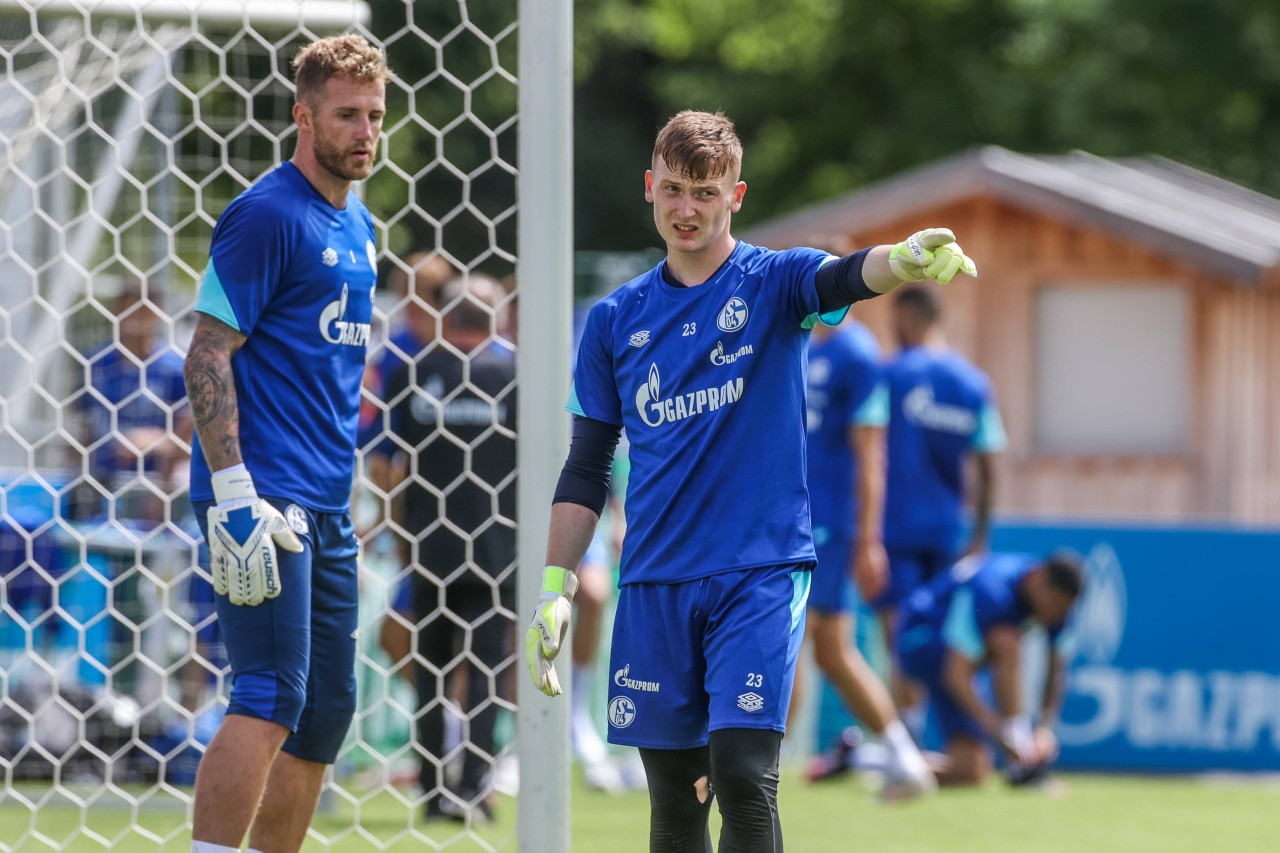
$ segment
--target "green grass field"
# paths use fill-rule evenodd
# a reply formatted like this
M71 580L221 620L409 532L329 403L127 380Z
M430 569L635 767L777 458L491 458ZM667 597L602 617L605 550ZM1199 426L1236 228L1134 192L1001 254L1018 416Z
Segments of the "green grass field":
M788 851L1174 851L1272 851L1280 849L1280 823L1273 810L1280 806L1280 784L1263 780L1064 775L1065 789L1055 796L1033 790L1012 790L997 782L975 791L946 791L924 802L882 806L857 778L809 787L793 773L784 777L781 808ZM187 851L186 812L174 795L158 792L136 815L120 796L104 795L89 806L86 827L93 835L80 834L81 809L61 796L42 803L32 826L31 809L12 798L0 802L0 850L137 851ZM408 805L392 794L378 791L359 803L340 802L317 818L314 828L330 842L308 841L305 851L373 851L380 842L397 851L434 849L408 832L413 825L440 848L454 851L515 850L515 802L501 800L496 824L478 831L479 842L467 836L457 824L418 822ZM647 849L647 797L638 793L612 798L577 786L572 793L572 832L574 853L644 853ZM21 794L35 800L50 791L22 787Z

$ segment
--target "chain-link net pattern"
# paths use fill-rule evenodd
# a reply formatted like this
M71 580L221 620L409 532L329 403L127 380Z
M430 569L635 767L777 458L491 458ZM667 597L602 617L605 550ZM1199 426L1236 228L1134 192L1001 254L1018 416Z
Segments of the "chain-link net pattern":
M380 227L379 291L365 388L353 516L364 541L356 719L324 794L307 849L498 849L513 846L514 805L500 755L511 739L514 687L514 489L515 3L317 3L221 4L218 18L198 0L142 3L109 16L67 0L57 15L33 0L7 0L0 10L0 437L0 850L186 850L196 765L222 714L230 685L186 481L192 425L180 372L213 227L229 200L293 152L291 58L301 45L334 32L359 30L384 47L393 72L380 163L360 191ZM444 745L428 749L419 734L437 725Z

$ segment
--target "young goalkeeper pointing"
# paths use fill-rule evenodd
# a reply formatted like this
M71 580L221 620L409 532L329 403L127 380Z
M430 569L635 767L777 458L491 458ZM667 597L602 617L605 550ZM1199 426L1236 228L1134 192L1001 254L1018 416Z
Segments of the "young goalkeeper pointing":
M852 303L890 291L902 282L977 273L946 229L923 230L894 246L877 246L840 258L810 248L776 252L739 242L730 233L731 217L741 209L747 184L740 180L742 149L731 122L718 113L682 112L659 131L644 190L668 253L663 263L604 298L591 310L577 358L569 411L575 415L572 447L553 500L543 597L525 641L534 683L549 696L561 692L553 664L567 629L579 566L609 492L609 461L623 427L628 433L632 466L610 673L609 740L641 749L651 800L650 850L671 853L709 850L707 820L712 790L723 816L720 850L771 851L782 849L777 800L779 750L803 628L810 571L815 561L805 474L805 362L809 328L824 314L834 323Z

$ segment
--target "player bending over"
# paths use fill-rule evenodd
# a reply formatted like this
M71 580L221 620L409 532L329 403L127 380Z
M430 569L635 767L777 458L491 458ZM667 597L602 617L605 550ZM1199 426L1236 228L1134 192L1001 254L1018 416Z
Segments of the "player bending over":
M1085 581L1079 560L1072 554L1058 553L1045 558L1015 554L990 554L965 558L909 597L902 607L898 651L903 673L928 691L929 706L944 737L949 766L937 776L943 785L979 784L990 775L993 765L992 745L1001 748L1008 756L1010 782L1034 780L1059 754L1053 730L1064 691L1066 650L1070 639L1065 624ZM1036 725L1021 703L1021 663L1024 629L1032 620L1047 629L1049 641L1047 676ZM994 702L985 701L975 686L975 677L983 668L990 671Z

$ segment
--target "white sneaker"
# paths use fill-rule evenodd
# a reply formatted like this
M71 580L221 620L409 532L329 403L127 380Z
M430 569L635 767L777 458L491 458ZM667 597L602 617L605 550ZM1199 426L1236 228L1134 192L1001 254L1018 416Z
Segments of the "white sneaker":
M508 748L498 755L493 768L491 784L494 791L513 797L518 796L520 784L518 755L513 748Z
M626 789L634 791L648 791L647 776L642 760L635 749L628 749L620 760L619 769Z
M933 773L921 755L917 753L892 762L886 771L884 783L880 791L880 799L885 803L902 801L933 794L937 789L937 783Z
M612 761L606 759L601 761L589 762L584 762L583 767L584 780L588 788L601 791L611 795L621 794L625 789L623 777L619 769Z

